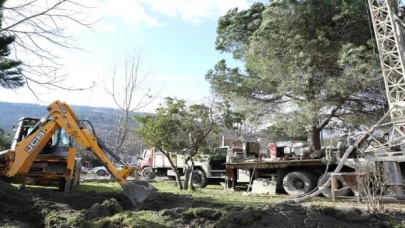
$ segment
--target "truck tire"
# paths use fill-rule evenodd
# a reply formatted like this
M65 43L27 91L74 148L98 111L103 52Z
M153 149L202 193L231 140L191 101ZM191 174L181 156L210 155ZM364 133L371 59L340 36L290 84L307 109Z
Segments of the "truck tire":
M146 167L142 170L141 174L143 178L148 179L154 179L156 176L151 167Z
M290 195L294 196L298 196L306 194L313 190L316 186L316 180L315 176L311 173L303 171L295 171L289 173L284 177L283 182L283 187L286 192Z
M199 188L205 188L207 186L208 182L206 176L202 170L195 170L193 173L193 178L192 182L194 187Z
M328 173L327 173L320 176L317 182L319 187L320 187L329 179L331 175ZM348 185L341 176L336 176L338 187L338 189L340 189L344 187L347 187ZM351 194L351 192L350 188L347 188L347 189L340 191L336 193L336 196L347 196ZM322 195L329 197L331 196L331 187L330 183L329 183L327 188L322 191Z

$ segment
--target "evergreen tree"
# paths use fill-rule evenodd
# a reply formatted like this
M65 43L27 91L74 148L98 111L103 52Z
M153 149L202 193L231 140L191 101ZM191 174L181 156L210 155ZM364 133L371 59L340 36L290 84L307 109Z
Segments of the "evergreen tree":
M355 125L382 116L385 102L384 95L380 90L382 79L376 56L372 45L366 5L364 1L352 0L272 0L269 4L255 3L249 9L240 11L236 9L231 10L218 20L216 47L219 51L233 54L234 59L245 63L246 71L229 67L224 59L205 75L215 91L232 102L238 97L264 104L284 104L280 107L263 110L274 115L279 130L290 136L297 136L303 131L307 133L308 141L312 143L313 150L321 149L320 132L334 120L341 120L348 124Z
M15 39L15 37L5 34L3 31L0 35L0 86L4 88L11 89L15 89L24 86L24 79L21 73L21 67L22 62L17 60L13 60L7 57L10 55L10 50L9 45L13 43ZM7 0L0 0L0 26L2 27L4 4Z

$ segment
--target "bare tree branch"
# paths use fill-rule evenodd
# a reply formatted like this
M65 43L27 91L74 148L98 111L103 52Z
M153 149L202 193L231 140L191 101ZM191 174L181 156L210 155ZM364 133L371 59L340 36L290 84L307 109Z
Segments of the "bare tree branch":
M111 84L107 86L104 80L104 85L106 92L110 95L121 112L122 117L119 123L118 136L114 147L116 152L121 152L130 132L131 118L134 113L150 104L157 96L161 89L151 94L152 89L150 88L145 92L143 89L152 78L151 74L143 69L144 61L146 53L144 48L140 48L139 50L129 53L124 52L119 56L119 60L115 61L112 72ZM120 68L119 63L123 63Z
M15 0L11 1L7 1L3 9L3 16L1 32L5 35L13 36L16 38L13 44L13 53L16 59L19 59L24 62L23 70L28 89L39 99L40 98L32 85L37 85L48 89L81 90L92 88L93 85L88 87L78 87L65 85L62 83L67 76L67 74L61 72L65 65L60 62L61 58L56 53L55 48L82 50L76 43L76 37L69 35L68 28L75 25L89 29L93 27L98 20L90 21L89 16L91 7L82 4L77 0Z

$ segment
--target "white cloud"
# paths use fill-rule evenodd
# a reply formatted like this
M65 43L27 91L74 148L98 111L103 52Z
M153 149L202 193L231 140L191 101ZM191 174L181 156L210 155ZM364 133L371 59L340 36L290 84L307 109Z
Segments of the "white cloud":
M197 23L205 19L216 19L221 15L225 14L229 9L237 7L241 9L249 8L250 3L246 0L121 0L117 1L111 0L87 0L84 2L77 0L75 1L88 7L85 8L68 2L59 6L53 10L54 14L74 13L75 19L82 22L92 22L100 20L99 24L95 24L95 31L111 31L117 29L119 22L123 23L126 29L135 29L141 26L152 27L158 27L166 25L161 21L157 20L155 16L159 14L170 17L179 18L186 21ZM59 0L39 0L25 8L23 12L26 16L38 13L59 2ZM72 20L64 20L58 22L58 26L72 30L79 30L85 28ZM9 10L5 10L6 25L21 19L21 15L15 13ZM6 7L12 7L22 5L28 2L28 0L15 0L6 2ZM47 21L52 24L52 20L45 20ZM43 19L48 19L45 15Z
M184 20L193 22L197 23L204 19L217 19L219 16L224 14L230 9L237 7L241 9L246 9L250 5L247 0L139 0L149 7L150 11L158 12L170 17L179 17Z
M142 24L148 27L158 27L164 25L164 24L160 22L153 17L147 14L143 6L136 1L132 0L124 0L116 1L112 0L108 0L102 3L98 0L98 6L96 12L102 17L115 17L121 20L130 28L136 28Z

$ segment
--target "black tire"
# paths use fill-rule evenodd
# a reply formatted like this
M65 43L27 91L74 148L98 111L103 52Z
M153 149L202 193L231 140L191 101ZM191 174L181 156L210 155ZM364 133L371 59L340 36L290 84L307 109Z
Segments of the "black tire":
M303 171L295 171L289 173L284 177L283 182L283 187L286 192L290 195L294 196L298 196L306 194L313 190L316 186L316 180L315 176L311 173Z
M143 169L142 170L141 174L143 178L148 179L154 179L156 176L151 167L146 167Z
M101 169L97 171L96 174L103 176L105 176L107 173L105 170Z
M320 188L330 177L330 174L328 173L321 175L318 179L317 183ZM348 185L341 176L336 176L338 187L336 188L340 189L344 187L347 187ZM347 196L351 194L352 192L350 188L347 188L347 189L337 192L336 191L336 196ZM330 181L327 187L327 188L322 191L322 195L329 197L331 196L331 188Z
M199 188L205 188L207 186L208 182L206 176L202 170L195 170L193 173L193 177L192 182L194 187Z

